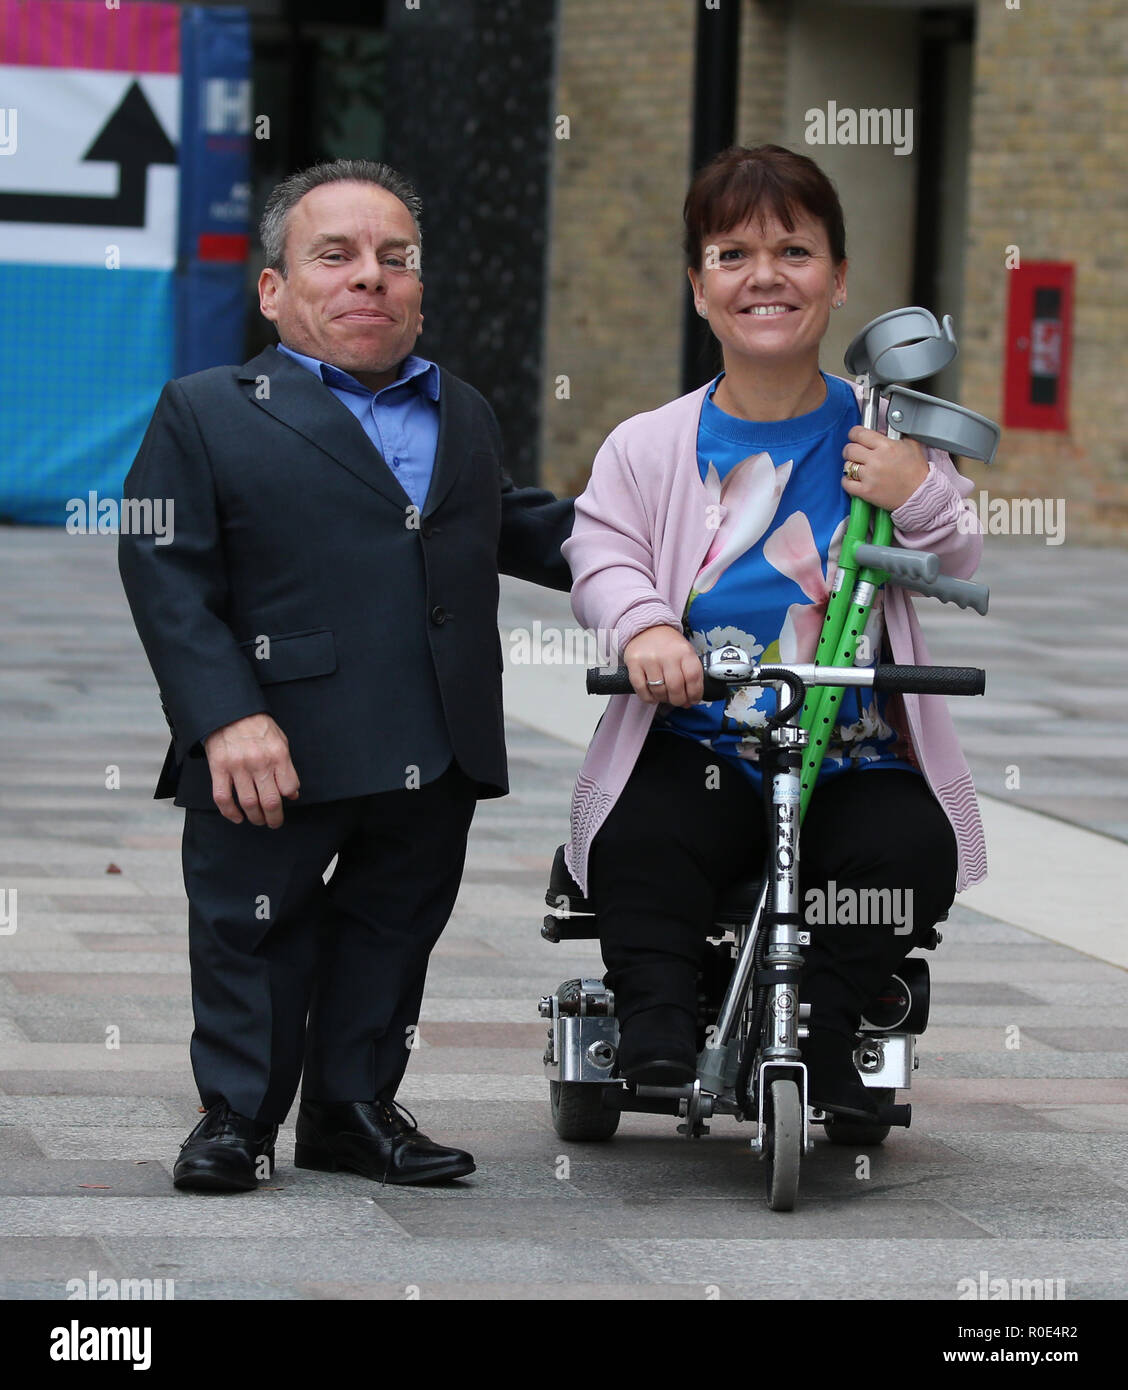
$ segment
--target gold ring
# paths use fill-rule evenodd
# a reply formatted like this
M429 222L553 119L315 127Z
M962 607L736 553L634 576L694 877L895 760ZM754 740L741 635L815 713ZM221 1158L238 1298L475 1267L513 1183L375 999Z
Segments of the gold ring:
M850 463L848 471L852 480L856 482L859 480L860 468L861 466L858 462L854 461Z

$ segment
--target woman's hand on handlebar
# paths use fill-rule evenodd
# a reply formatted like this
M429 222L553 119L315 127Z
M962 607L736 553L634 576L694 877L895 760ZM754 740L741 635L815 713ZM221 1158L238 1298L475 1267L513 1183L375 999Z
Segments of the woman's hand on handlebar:
M694 648L678 630L665 624L646 629L635 636L623 649L623 659L628 669L633 690L647 704L667 703L685 708L704 699L704 682L701 658Z

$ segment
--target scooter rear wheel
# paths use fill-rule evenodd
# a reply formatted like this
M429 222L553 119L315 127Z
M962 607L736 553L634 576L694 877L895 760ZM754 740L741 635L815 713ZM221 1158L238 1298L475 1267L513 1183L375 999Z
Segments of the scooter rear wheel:
M609 1140L618 1128L621 1112L616 1108L604 1107L602 1103L606 1086L599 1083L549 1081L550 1107L554 1128L560 1138L572 1142L592 1142Z

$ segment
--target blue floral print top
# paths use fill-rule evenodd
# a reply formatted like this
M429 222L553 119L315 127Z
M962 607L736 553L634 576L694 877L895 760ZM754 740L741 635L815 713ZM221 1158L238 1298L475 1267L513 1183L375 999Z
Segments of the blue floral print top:
M732 643L760 663L813 661L829 595L827 574L837 557L845 531L851 498L842 487L842 449L860 416L854 393L846 382L822 374L828 393L823 405L808 414L776 422L751 422L727 414L713 402L719 375L703 403L697 442L698 464L708 492L726 511L687 601L683 622L687 637L702 654ZM729 701L704 702L688 709L661 707L654 726L702 743L736 765L760 786L758 729L775 706L774 691L755 687L736 692ZM886 696L854 688L843 693L836 734L823 761L819 782L853 767L913 767L904 757L905 746L885 720ZM857 665L873 665L881 650L883 630L880 590L871 611Z

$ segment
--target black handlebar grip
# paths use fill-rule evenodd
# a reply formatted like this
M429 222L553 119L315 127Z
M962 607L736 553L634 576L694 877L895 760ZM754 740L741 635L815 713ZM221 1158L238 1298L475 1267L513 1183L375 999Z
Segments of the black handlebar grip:
M873 690L900 693L953 695L982 695L985 689L985 672L980 668L963 668L940 666L879 665L874 669Z
M591 668L587 669L586 684L587 693L594 695L634 694L626 665L616 669L600 668ZM703 699L710 701L728 699L733 690L726 683L705 676Z
M631 694L633 691L626 666L621 666L616 669L600 668L591 668L587 669L586 685L587 693L597 695Z

